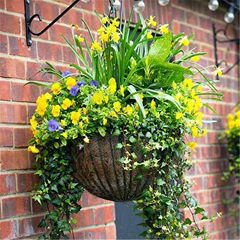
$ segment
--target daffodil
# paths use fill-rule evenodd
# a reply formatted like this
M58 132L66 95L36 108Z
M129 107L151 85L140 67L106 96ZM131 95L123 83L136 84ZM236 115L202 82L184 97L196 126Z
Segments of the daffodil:
M156 17L151 16L150 17L147 21L148 22L147 25L149 26L153 26L154 28L157 24L157 22L153 19Z
M192 79L188 78L186 78L185 80L184 78L183 84L184 86L190 88L190 90L193 86L193 82Z
M124 108L124 112L128 114L126 115L131 115L133 112L133 108L129 105L128 105Z
M77 38L80 43L84 42L84 39L80 34Z
M120 34L118 32L114 32L112 35L112 39L114 42L118 42L120 39Z
M168 28L169 24L165 24L161 26L160 27L160 32L163 34L165 34L169 32L169 29Z
M223 72L222 74L222 69L218 67L214 70L214 75L222 76Z
M109 40L109 34L103 32L100 36L99 39L103 42L108 42Z
M180 44L182 44L184 46L188 46L190 42L188 38L189 37L184 36L186 37L184 37L180 40Z
M102 24L105 24L109 22L109 18L107 17L103 17L101 20Z
M192 135L194 137L199 137L199 132L197 127L195 126L194 125L191 129Z
M200 57L198 56L193 56L192 58L191 56L191 61L194 62L199 62L200 61Z
M182 94L180 92L176 94L175 99L177 101L178 101L182 98Z
M189 148L191 148L193 150L196 148L197 144L196 142L188 142L187 144Z
M148 40L149 39L152 39L153 37L152 32L150 31L148 31L146 36Z
M98 51L102 51L102 48L100 43L96 41L95 40L92 44L91 49L94 50Z

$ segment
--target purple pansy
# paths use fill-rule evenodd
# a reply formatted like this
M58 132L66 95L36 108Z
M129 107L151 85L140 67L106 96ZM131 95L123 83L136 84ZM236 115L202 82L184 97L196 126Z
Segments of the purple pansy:
M48 125L48 129L50 132L54 132L54 131L58 130L59 126L58 121L54 120L49 120Z
M67 77L72 73L69 71L65 71L62 73L62 77Z
M96 80L92 80L91 82L90 80L90 85L96 87L98 87L98 82Z
M79 81L81 82L77 82L77 85L80 87L84 87L86 84L86 82L84 81Z
M70 93L72 96L76 96L78 92L79 88L78 86L74 86L70 89Z

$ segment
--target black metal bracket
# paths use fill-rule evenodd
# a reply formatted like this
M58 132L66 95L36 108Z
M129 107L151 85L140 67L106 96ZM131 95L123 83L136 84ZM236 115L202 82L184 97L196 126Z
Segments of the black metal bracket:
M49 24L42 30L39 32L33 32L31 29L31 24L34 19L34 18L38 18L39 21L42 21L42 19L40 15L39 14L35 14L30 17L30 0L24 0L25 14L25 20L26 36L26 40L27 46L31 46L32 44L31 34L32 35L34 35L39 36L46 32L49 28L63 16L73 7L81 0L76 0L70 5L58 16Z
M214 23L212 24L213 36L214 51L215 63L216 67L220 67L224 62L227 67L228 65L228 63L224 60L219 61L218 56L218 43L222 43L235 42L238 46L238 50L239 48L240 38L233 39L229 38L227 34L227 30L229 25L227 24L225 28L226 29L222 29L216 30L215 24ZM237 65L240 63L240 59L239 54L238 56L235 63L228 67L228 69L223 72L223 74L227 74L230 71ZM219 38L218 35L218 34L223 33L224 39ZM217 75L217 79L219 78Z

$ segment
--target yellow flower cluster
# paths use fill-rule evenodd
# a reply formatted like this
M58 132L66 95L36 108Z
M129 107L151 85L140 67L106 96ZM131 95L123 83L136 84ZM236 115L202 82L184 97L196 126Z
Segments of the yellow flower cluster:
M175 113L175 117L177 120L184 119L184 116L187 122L187 126L191 129L192 136L194 137L198 137L205 136L207 133L207 129L199 130L199 127L203 126L202 125L202 120L204 116L203 112L199 112L203 105L201 99L197 94L201 93L202 89L201 85L198 86L193 83L192 79L188 78L186 78L183 82L177 85L174 81L172 84L172 88L176 91L175 100L181 105L183 110Z
M37 105L36 112L37 113L41 116L43 116L45 114L46 110L46 109L48 105L47 101L51 99L52 97L52 95L48 93L47 93L45 94L44 94L38 97L37 102L36 100Z
M72 78L73 77L68 77L66 80L66 85L68 90L69 90L74 86L77 84L76 79Z
M37 122L35 117L34 114L30 120L31 130L34 136L35 135L37 134L37 130L38 122Z
M103 17L101 21L103 25L98 29L99 37L99 38L103 43L111 41L118 42L120 39L120 34L118 30L118 27L120 23L117 18L116 18L112 20L107 17Z
M109 83L109 85L108 89L110 93L110 94L114 94L116 91L117 87L116 80L113 78L111 78L108 83Z
M226 131L227 135L228 133L229 135L230 131L228 131L234 128L240 128L240 109L239 111L237 107L236 110L237 110L235 114L230 113L230 114L227 115L227 122L228 128L229 130Z

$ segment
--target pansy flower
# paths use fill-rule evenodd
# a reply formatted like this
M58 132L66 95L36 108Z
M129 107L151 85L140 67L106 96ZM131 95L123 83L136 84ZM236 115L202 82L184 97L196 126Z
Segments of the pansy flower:
M79 90L79 87L78 86L74 86L70 89L70 93L72 96L76 96Z
M53 132L59 129L59 125L58 121L54 120L49 120L48 125L48 130L51 132Z
M91 82L90 80L90 85L96 87L98 87L98 82L96 80L92 80Z
M64 77L68 77L71 73L70 71L64 71L62 74L63 79Z
M86 82L84 81L79 81L81 82L77 82L77 85L80 87L84 87L86 84Z

